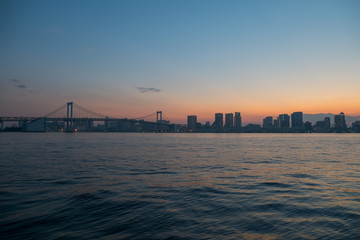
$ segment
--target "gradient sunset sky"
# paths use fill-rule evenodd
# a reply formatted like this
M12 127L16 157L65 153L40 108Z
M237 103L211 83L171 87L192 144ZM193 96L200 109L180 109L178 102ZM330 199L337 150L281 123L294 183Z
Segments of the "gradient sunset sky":
M215 112L241 112L244 122L260 122L264 117L297 111L308 113L335 113L344 112L348 115L360 115L360 1L338 0L323 0L303 1L297 0L275 1L207 1L203 0L183 1L62 1L0 0L0 116L41 116L70 101L100 113L114 117L136 117L162 110L172 122L185 123L187 115L196 114L200 122L213 121Z

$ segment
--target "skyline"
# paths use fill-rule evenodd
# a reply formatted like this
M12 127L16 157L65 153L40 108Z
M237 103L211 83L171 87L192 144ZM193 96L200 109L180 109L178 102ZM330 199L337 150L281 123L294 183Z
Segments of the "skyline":
M212 121L214 112L241 112L244 122L261 122L264 117L297 111L311 114L344 112L348 116L359 116L360 60L360 3L356 1L308 1L300 2L278 1L209 1L205 2L129 1L88 1L84 2L58 1L1 1L0 6L0 52L0 99L0 115L12 115L45 114L66 101L71 100L90 107L94 111L117 117L135 117L162 109L173 122L185 122L187 115L197 114L199 121Z
M205 125L212 122L214 123L218 121L218 114L220 118L222 118L221 122L227 122L226 118L230 117L232 124L239 126L243 124L264 124L264 120L271 118L275 120L276 116L278 121L286 115L290 122L290 115L293 122L293 114L294 116L295 122L290 125L297 125L301 122L309 122L313 124L323 120L325 118L334 118L338 115L344 115L343 112L337 114L331 113L310 114L297 111L290 113L279 113L275 115L268 116L263 116L261 122L248 122L247 120L243 121L243 117L240 112L221 112L213 113L213 119L197 120L198 114L187 115L185 121L175 122L167 117L166 113L165 113L160 110L144 116L131 117L127 116L120 118L106 114L95 112L90 109L85 108L73 102L69 102L45 114L37 116L33 114L26 116L22 115L20 116L11 115L5 116L0 116L5 122L10 121L18 121L14 119L19 119L19 121L23 121L24 119L45 118L71 118L73 105L79 110L74 111L74 118L95 118L99 118L138 120L153 121L157 122L159 118L161 120L163 119L172 124L189 124L189 117L192 118L192 124L200 123ZM345 123L350 125L355 122L360 122L360 116L354 116L348 115L344 121Z
M241 112L229 113L225 113L225 119L223 113L215 113L215 118L213 122L208 121L204 124L198 121L196 115L191 115L187 116L187 124L178 124L170 121L162 111L153 112L151 116L156 116L156 121L152 121L148 118L150 115L134 119L123 118L121 119L103 115L92 111L72 102L68 102L50 113L42 117L29 116L8 117L0 116L0 131L11 132L45 132L49 131L66 132L162 132L193 132L212 133L216 132L221 133L238 133L242 132L249 133L306 133L316 132L325 133L342 133L349 132L358 133L360 128L360 116L347 122L344 112L333 116L333 124L330 116L326 116L321 120L316 118L316 123L308 120L302 112L293 112L291 115L287 114L279 114L276 119L271 116L266 116L263 120L262 125L251 123L242 125Z

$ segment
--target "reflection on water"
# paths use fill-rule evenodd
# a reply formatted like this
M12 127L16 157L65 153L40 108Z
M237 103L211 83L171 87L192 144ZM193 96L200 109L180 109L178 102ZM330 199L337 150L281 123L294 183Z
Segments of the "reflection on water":
M360 239L360 134L152 134L130 133L92 133L70 134L46 133L37 134L27 133L1 133L0 138L0 236L5 239L49 239L64 238L87 239L283 239Z

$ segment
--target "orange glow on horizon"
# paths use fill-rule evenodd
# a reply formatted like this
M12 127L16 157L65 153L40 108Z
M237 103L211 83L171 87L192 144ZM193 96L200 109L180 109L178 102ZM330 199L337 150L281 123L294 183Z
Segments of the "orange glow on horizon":
M188 98L181 95L173 94L142 95L138 98L134 96L126 96L126 94L116 97L111 102L107 99L96 100L90 99L86 101L86 105L81 102L77 103L91 110L105 115L110 117L121 118L135 118L148 115L152 113L155 115L145 120L155 121L156 117L156 111L163 111L164 115L173 123L187 123L187 115L196 115L199 123L204 123L207 121L214 122L214 113L231 113L240 112L241 114L243 123L261 123L266 116L271 116L275 118L280 114L289 114L300 111L306 114L313 114L328 113L337 114L343 111L346 116L360 116L360 100L358 95L342 93L335 96L330 94L326 95L310 96L298 96L298 98L291 98L291 94L286 92L280 97L275 93L263 96L260 94L251 97L230 93L226 95L219 93L215 96L209 96L207 92L201 92L197 95L189 94ZM130 97L126 101L124 97Z
M184 108L176 109L169 107L165 107L154 110L151 110L155 113L155 111L160 110L169 118L171 122L178 123L187 123L187 115L196 115L199 122L204 123L207 121L213 122L215 113L224 113L222 114L240 112L241 114L243 123L262 123L262 120L269 115L275 118L280 114L286 114L290 115L294 112L302 112L305 114L329 114L327 113L338 114L343 111L346 116L360 116L360 112L356 105L341 105L340 103L335 105L321 106L295 107L289 106L266 108L257 107L247 108L225 107L222 109L218 107L214 108L207 106L202 107L194 106L191 108ZM122 115L118 115L119 111L114 111L114 114L109 116L130 118L148 115L150 113L143 109L139 109L137 114L137 109L132 109L127 111L128 110L121 111ZM155 120L155 114L153 119Z

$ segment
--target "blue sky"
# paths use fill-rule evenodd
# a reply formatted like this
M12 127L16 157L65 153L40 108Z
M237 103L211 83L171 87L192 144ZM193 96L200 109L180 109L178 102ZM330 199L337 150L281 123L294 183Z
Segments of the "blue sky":
M68 101L74 101L93 110L114 116L125 117L144 115L159 110L167 111L167 116L177 121L185 120L187 114L197 114L200 120L212 120L214 113L239 111L251 121L257 121L265 115L275 115L299 110L309 113L331 112L336 113L341 111L354 115L359 114L360 97L358 91L360 83L360 1L336 1L0 1L0 68L1 100L0 115L39 115L47 113ZM139 88L150 88L150 91L139 91Z

